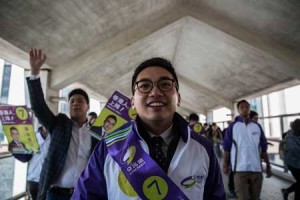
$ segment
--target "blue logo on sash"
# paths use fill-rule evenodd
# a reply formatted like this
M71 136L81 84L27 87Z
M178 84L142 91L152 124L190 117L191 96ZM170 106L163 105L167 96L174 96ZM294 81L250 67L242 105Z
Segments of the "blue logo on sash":
M204 179L204 176L203 175L199 176L195 175L194 176L190 176L186 178L181 181L181 185L185 187L185 188L189 188L193 186L197 183L203 183Z

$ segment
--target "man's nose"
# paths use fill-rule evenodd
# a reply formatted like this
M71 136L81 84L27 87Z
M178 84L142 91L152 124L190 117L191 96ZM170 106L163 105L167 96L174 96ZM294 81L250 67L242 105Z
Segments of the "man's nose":
M162 93L158 86L157 82L155 83L154 84L152 90L150 92L150 96L155 95L162 95Z

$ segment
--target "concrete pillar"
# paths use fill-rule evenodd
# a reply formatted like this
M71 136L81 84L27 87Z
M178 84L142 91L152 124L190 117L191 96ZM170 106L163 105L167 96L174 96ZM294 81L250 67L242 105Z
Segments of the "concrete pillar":
M213 111L208 111L206 117L207 124L208 123L210 124L213 123Z
M283 91L279 91L279 92L272 93L268 95L267 94L268 104L269 116L279 115L282 114L286 114L286 109L284 92ZM279 118L274 118L276 119L270 119L270 137L281 138L281 135L283 130L281 127L282 125ZM287 125L287 121L283 122Z
M5 62L3 68L2 72L2 76L0 80L2 81L1 86L1 92L0 90L1 96L1 100L0 98L1 103L6 104L8 104L9 93L10 83L12 66L11 63Z

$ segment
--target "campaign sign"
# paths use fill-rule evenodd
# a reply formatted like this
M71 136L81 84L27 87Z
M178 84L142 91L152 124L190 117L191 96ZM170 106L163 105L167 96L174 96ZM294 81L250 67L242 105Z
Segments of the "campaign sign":
M117 91L115 91L108 101L98 117L97 118L92 125L90 129L90 134L94 137L100 140L107 134L117 129L126 123L130 121L135 119L136 115L136 111L131 107L130 99L121 93Z
M39 150L39 146L36 137L32 123L32 118L26 106L0 106L0 119L2 123L4 133L7 138L8 144L8 150L13 153L24 154L31 154L36 152Z

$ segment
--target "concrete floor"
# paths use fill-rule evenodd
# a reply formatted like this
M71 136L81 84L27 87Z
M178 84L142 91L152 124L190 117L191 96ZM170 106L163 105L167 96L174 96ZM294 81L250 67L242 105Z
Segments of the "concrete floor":
M270 177L272 178L264 178L263 182L263 186L261 196L261 200L282 200L283 198L281 192L281 188L286 188L290 186L291 182L290 182L274 176ZM227 192L228 190L228 185L227 187L228 181L228 176L224 175L223 176L224 185ZM289 195L289 200L293 200L294 199L294 195L293 193ZM233 200L236 198L229 198L227 199Z

